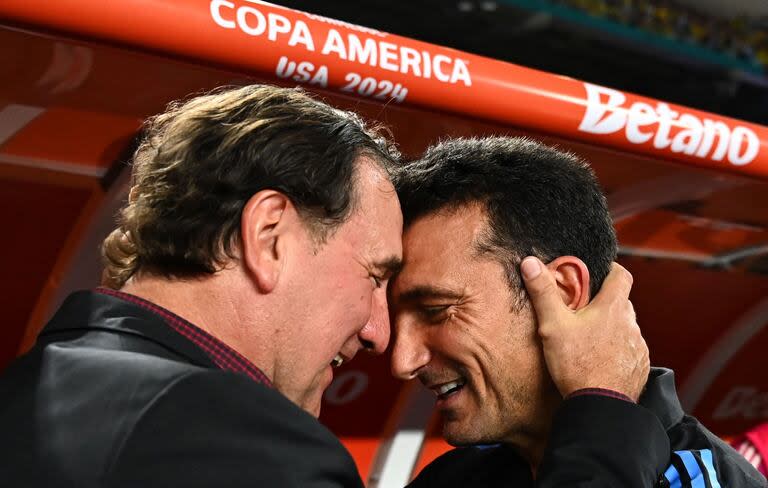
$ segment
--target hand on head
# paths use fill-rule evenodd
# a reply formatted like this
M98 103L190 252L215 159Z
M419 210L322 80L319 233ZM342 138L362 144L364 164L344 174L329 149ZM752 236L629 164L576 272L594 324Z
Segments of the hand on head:
M533 257L527 257L521 265L521 272L538 320L538 331L542 341L545 358L550 375L563 397L583 388L602 388L619 392L637 401L647 380L650 367L648 348L641 334L629 296L632 284L632 275L619 264L614 264L600 291L589 304L577 310L570 309L563 301L553 274L541 261Z

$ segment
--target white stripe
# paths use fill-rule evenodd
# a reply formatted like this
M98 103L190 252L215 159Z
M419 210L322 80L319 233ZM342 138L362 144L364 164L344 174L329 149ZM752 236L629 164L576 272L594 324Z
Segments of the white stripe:
M768 245L759 245L757 246L750 246L738 249L725 254L719 255L703 263L708 266L728 266L734 261L750 257L768 253Z
M400 488L406 485L410 480L412 472L423 442L425 434L423 430L404 430L396 433L389 447L389 455L385 464L381 472L378 476L378 481L368 485L380 488Z
M62 173L81 175L101 178L107 171L105 168L71 162L62 161L39 158L30 158L0 153L0 163L4 163L19 166L51 170Z
M48 94L55 94L73 90L79 87L85 82L92 70L94 54L92 49L85 47L56 42L54 46L52 58L47 70L35 84L39 87L49 87Z
M755 448L751 446L749 446L744 452L742 455L748 460L750 460L753 456L755 453Z
M433 412L435 400L435 394L418 384L412 382L405 386L402 394L406 396L401 402L397 402L402 405L393 436L379 446L372 467L367 486L371 488L402 488L410 481L421 450L425 435L424 430Z
M610 212L615 224L643 212L683 201L703 199L718 191L747 184L750 180L737 178L714 177L710 174L674 173L669 175L635 183L622 188L607 196Z
M712 344L707 352L701 356L697 364L682 386L679 397L685 411L692 412L708 389L726 365L742 348L768 324L768 299L763 299L744 314L723 334Z
M750 444L749 443L745 441L746 442L742 442L738 447L737 451L740 455L744 456L745 451L749 448Z
M38 107L23 105L11 104L0 110L0 145L9 140L12 136L45 111L45 109Z
M661 250L657 249L643 248L628 246L619 246L618 253L623 256L644 257L675 260L699 263L705 262L709 260L710 256L703 254L687 253Z

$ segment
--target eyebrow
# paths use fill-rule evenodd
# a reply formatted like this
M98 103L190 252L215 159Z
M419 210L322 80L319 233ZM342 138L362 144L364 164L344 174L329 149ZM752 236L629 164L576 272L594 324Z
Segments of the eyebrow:
M394 275L398 273L402 268L403 264L401 259L395 256L390 256L382 261L375 263L374 266L377 270Z
M453 299L457 300L463 297L465 295L459 291L432 285L420 285L418 286L414 286L399 294L399 301L404 302L417 302L421 300L438 298L445 299Z

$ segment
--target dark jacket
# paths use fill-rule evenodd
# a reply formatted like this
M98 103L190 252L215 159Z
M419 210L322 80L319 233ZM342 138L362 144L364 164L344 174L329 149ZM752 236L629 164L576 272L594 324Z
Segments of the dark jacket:
M4 449L0 462L0 485L14 487L217 487L362 487L353 459L335 437L317 421L273 389L242 375L217 369L202 350L168 326L160 316L121 299L99 293L81 292L71 295L44 330L32 351L12 364L0 378L0 427ZM539 477L541 486L577 487L582 486L647 487L669 462L669 442L658 418L645 408L612 398L583 396L565 401L559 412ZM472 479L480 473L468 466L450 480ZM491 484L452 484L432 486L492 486ZM514 465L515 456L504 456L504 464Z
M705 428L694 418L684 414L676 394L673 371L661 368L653 368L639 406L624 403L624 412L607 402L595 398L579 397L565 401L555 420L555 440L566 432L571 432L576 440L592 435L595 443L591 451L565 453L549 450L549 458L542 463L535 483L527 462L508 445L489 448L468 447L451 450L428 465L411 484L412 488L445 487L487 487L506 486L518 488L561 486L590 487L620 487L709 488L766 487L766 480L733 449ZM669 440L666 452L657 451L658 447L644 442L642 418L632 416L637 409L651 411L663 426ZM582 479L568 474L566 466L569 461L577 469L598 459L602 467L595 470L592 479ZM580 409L599 419L601 424L597 432L588 432L589 425L572 421L564 413L566 406L573 417L578 418ZM644 471L636 464L643 459L658 459L659 455L668 456L652 476L636 476ZM551 471L556 463L558 468L555 480L562 480L561 476L570 476L572 481L563 484L553 483ZM580 405L572 403L580 398L587 400Z
M70 296L41 334L34 349L11 365L0 378L0 427L4 455L0 456L0 486L7 487L246 487L362 487L353 459L330 431L275 390L239 374L218 369L202 350L166 325L159 316L120 299L98 293L80 292Z

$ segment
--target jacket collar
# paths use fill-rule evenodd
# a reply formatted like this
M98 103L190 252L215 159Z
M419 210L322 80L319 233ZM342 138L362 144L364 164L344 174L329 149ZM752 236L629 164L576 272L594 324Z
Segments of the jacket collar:
M684 412L678 398L676 391L673 371L666 368L651 368L648 381L646 385L646 389L640 398L639 404L651 410L660 420L665 430L669 429L680 422L684 416Z
M55 341L58 333L71 331L98 330L136 335L158 344L185 358L193 364L208 368L216 367L210 358L199 347L166 324L162 317L139 306L114 296L91 291L78 291L68 296L56 313L40 334L38 341L45 342Z

